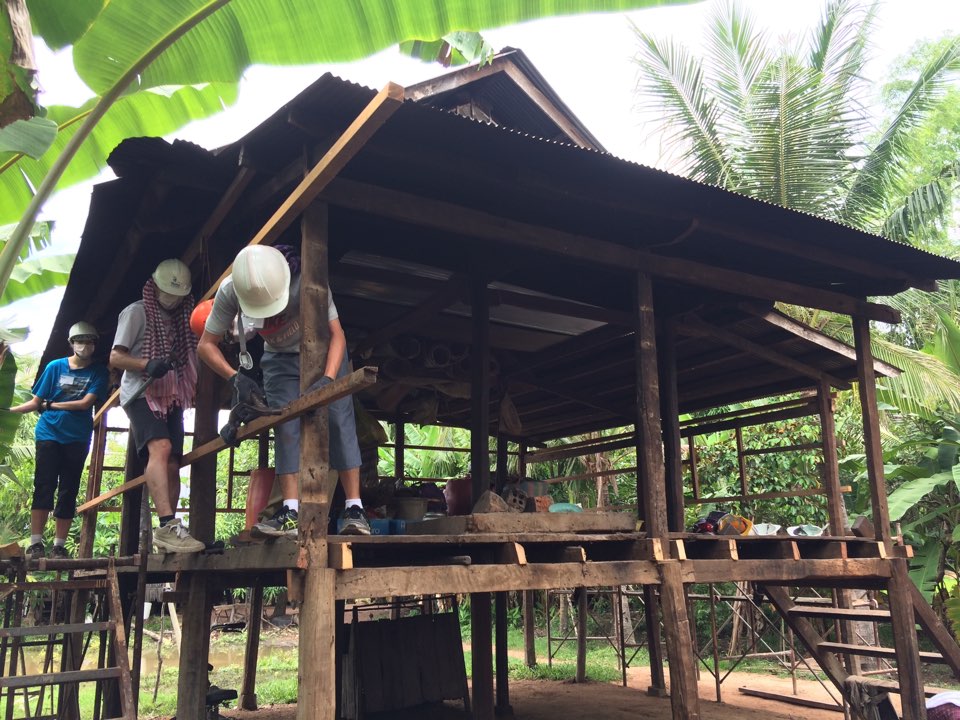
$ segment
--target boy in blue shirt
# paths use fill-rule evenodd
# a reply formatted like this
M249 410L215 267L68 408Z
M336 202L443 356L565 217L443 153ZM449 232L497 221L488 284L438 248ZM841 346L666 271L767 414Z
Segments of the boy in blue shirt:
M27 402L12 408L12 412L24 413L34 411L41 414L35 429L36 455L34 491L31 515L31 536L27 556L36 559L44 556L43 533L49 514L53 510L56 528L51 558L68 558L65 543L76 510L76 502L82 473L89 449L93 428L92 408L95 402L106 397L108 386L108 375L106 367L92 360L97 334L93 326L85 322L78 322L71 327L68 338L73 350L72 356L51 361L45 368L32 390L33 397Z

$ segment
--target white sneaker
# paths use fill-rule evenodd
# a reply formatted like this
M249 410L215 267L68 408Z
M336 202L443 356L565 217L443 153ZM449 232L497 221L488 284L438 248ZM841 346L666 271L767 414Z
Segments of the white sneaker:
M153 535L153 542L158 551L162 553L195 553L205 550L205 544L191 537L179 518L175 518L166 525L155 529Z

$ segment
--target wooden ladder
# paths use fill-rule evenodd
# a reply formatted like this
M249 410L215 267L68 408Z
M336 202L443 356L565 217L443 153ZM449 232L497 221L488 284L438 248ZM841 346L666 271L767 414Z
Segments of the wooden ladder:
M96 682L92 720L107 720L102 716L104 693L109 683L118 683L121 716L114 720L135 720L136 714L116 570L111 560L104 575L62 579L63 571L56 571L54 580L30 579L22 563L8 574L7 582L0 583L0 599L3 603L0 631L0 706L3 710L2 720L58 720L69 717L79 718L79 683ZM25 648L44 647L42 664L38 672L28 675ZM96 668L82 669L84 655L97 634L100 638ZM29 625L21 624L29 604L38 604L45 624ZM71 622L77 618L85 620L89 601L94 605L92 622ZM21 695L23 715L13 716L18 704L18 690ZM113 649L113 665L108 664L108 647ZM59 662L54 653L54 646L60 646ZM31 695L37 695L35 704L31 709Z
M892 622L892 611L883 609L833 607L794 601L784 587L765 585L762 588L785 621L832 682L842 691L848 700L865 695L870 696L876 708L876 716L881 720L900 718L887 697L887 693L900 693L900 685L898 681L851 673L842 659L854 656L896 660L896 652L893 648L829 639L830 630L843 623L862 622ZM960 647L912 583L908 600L912 607L914 617L938 652L919 652L920 662L949 664L955 676L960 679ZM941 690L924 688L925 696L932 696ZM821 631L814 622L821 619L826 630Z

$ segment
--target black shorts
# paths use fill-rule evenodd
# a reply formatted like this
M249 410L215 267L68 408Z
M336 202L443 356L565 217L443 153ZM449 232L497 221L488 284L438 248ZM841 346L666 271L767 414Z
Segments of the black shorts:
M76 502L82 473L89 449L89 442L61 443L54 441L36 441L35 475L32 510L53 510L55 518L72 519L76 513ZM56 493L56 505L53 504Z
M130 423L130 427L139 456L146 461L148 456L147 445L149 441L156 439L169 439L172 447L171 457L181 458L183 453L184 428L182 408L176 407L170 410L165 419L156 417L145 399L139 398L132 403L126 410Z

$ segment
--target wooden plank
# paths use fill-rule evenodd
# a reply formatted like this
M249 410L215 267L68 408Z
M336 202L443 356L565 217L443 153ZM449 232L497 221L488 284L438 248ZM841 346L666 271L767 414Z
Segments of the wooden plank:
M217 455L210 454L192 463L190 474L189 497L190 508L189 515L189 526L192 537L202 542L212 542L215 538L215 527L217 503ZM221 387L224 381L205 363L200 363L197 385L193 445L199 447L219 436L218 431L219 402L221 397Z
M333 204L479 239L545 252L575 262L597 264L618 271L645 272L680 283L766 300L775 300L847 314L858 314L868 318L890 323L899 322L899 313L890 307L869 302L840 293L677 258L652 254L607 241L516 221L470 208L358 182L339 179L328 185L322 197Z
M912 584L906 587L910 594L914 610L915 618L929 639L943 656L945 663L949 665L955 677L960 678L960 649L951 631L945 626L915 585Z
M212 601L216 579L202 574L192 574L186 578L189 595L183 614L181 650L179 654L179 667L176 716L183 718L205 718L205 696L209 685L207 666L209 654Z
M856 644L850 644L824 641L820 643L820 647L826 651L841 654L850 653L870 657L894 660L897 656L896 648L891 647L871 646ZM937 663L943 662L943 656L938 653L921 651L918 655L919 659L926 662Z
M789 369L803 376L808 377L819 383L828 384L841 389L849 389L849 383L820 369L778 352L723 328L713 326L693 316L687 316L678 327L680 332L700 337L708 337L779 366Z
M855 688L859 686L876 689L883 692L899 694L900 690L900 686L897 681L871 676L862 676L852 675L847 677L846 682L848 686ZM928 698L949 690L943 688L924 687L924 695Z
M633 532L636 527L636 519L628 513L610 512L584 512L580 513L483 513L460 516L451 516L407 524L407 535L455 535L491 533L556 532Z
M252 239L250 245L274 242L283 232L316 198L400 106L403 101L403 87L389 82L371 101L316 164ZM212 298L221 282L231 273L233 268L228 268L200 300Z
M570 318L576 318L589 320L632 328L634 320L631 314L615 310L589 305L559 297L539 295L496 288L489 291L491 304L503 305L548 313Z
M497 553L497 559L499 563L508 564L524 565L528 563L525 550L521 543L511 542L498 546Z
M859 383L858 394L860 398L863 424L867 471L870 493L875 538L883 543L888 550L892 547L886 485L884 477L884 464L881 446L876 381L872 358L869 322L864 316L853 316L853 323Z
M237 434L238 442L253 437L291 419L303 416L344 396L352 394L375 383L377 376L376 368L363 367L344 377L336 380L325 387L303 396L289 404L280 415L262 417L241 427ZM105 501L142 485L146 479L141 475L82 504L76 511L84 512L101 504ZM185 454L181 460L181 467L185 467L209 455L223 450L227 445L218 437Z
M718 583L738 581L752 581L772 585L808 584L813 585L819 583L826 587L882 587L891 574L889 561L876 559L805 559L792 562L773 563L768 560L741 560L737 561L691 560L684 564L684 569L694 577L688 582L709 583Z
M502 590L537 590L578 585L607 586L630 584L659 583L655 563L642 561L612 561L580 563L532 563L517 565L424 566L411 573L410 567L374 568L359 568L337 572L337 599L347 599L371 597L483 592L494 592Z
M767 455L768 454L777 454L789 452L794 452L816 450L822 449L822 443L817 442L815 443L804 443L779 446L773 446L762 448L757 448L745 449L739 454L743 457Z
M46 636L63 634L96 632L112 630L114 625L113 621L102 621L104 622L78 623L70 623L48 626L17 626L0 628L0 638L11 637Z
M62 671L30 675L22 675L0 678L0 689L15 689L56 685L62 685L71 683L95 681L118 678L120 677L120 668L112 667L98 669L71 671Z
M865 622L881 622L890 620L890 612L886 610L863 608L849 608L794 605L789 612L793 616Z
M710 417L700 419L709 421L696 425L685 425L681 427L681 437L691 437L709 434L739 427L747 427L813 415L817 413L814 401L809 401L801 406L787 408L767 413L759 413L740 418L736 418L714 422Z
M822 710L833 711L842 713L844 710L843 706L836 703L828 703L791 695L786 695L782 693L774 693L756 690L744 687L741 687L737 690L742 694L749 696L786 703L799 706Z
M776 491L744 495L704 498L698 499L688 499L684 501L687 506L708 503L722 503L736 501L749 501L801 497L823 496L826 492L821 488L809 488L787 491ZM851 486L845 485L840 488L841 492L849 493L853 490Z

